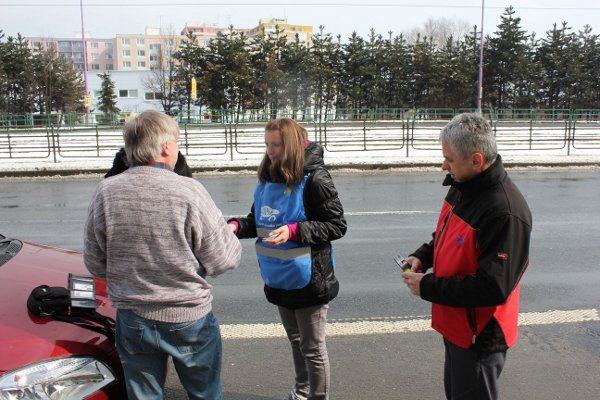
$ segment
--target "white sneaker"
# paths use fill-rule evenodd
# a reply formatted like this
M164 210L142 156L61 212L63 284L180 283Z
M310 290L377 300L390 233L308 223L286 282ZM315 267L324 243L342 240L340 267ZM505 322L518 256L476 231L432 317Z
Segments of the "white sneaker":
M307 397L297 392L296 389L292 389L285 398L284 400L307 400Z

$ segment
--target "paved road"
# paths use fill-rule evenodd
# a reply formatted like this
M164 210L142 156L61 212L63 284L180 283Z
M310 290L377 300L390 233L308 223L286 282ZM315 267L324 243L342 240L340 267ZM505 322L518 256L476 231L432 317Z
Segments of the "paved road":
M342 285L340 295L331 306L328 344L331 355L333 399L442 399L441 370L443 351L439 335L427 329L429 305L410 295L401 281L390 257L399 252L406 254L428 238L433 228L444 191L441 173L379 174L334 175L348 217L349 229L347 236L336 243L338 275ZM600 194L600 176L596 170L560 170L556 171L513 171L512 175L526 196L533 211L532 265L523 280L520 341L510 353L501 383L501 393L505 399L593 399L600 393L600 298L598 292L600 273L597 245L600 241L600 216L597 211ZM223 382L226 400L279 400L292 384L291 361L287 342L279 325L275 308L265 302L253 252L253 242L244 240L244 258L240 269L214 280L215 311L222 325L224 337ZM96 179L81 180L0 181L0 229L1 233L80 250L83 219ZM255 179L248 176L219 177L202 175L201 179L227 216L247 213ZM175 376L170 374L168 384L168 398L185 398Z

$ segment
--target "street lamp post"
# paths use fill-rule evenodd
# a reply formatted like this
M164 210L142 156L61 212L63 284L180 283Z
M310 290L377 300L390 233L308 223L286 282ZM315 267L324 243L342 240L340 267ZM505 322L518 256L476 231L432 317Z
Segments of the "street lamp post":
M88 90L87 69L88 68L87 61L87 48L86 44L84 23L83 10L83 0L80 0L80 6L81 26L82 38L83 60L83 70L85 89L84 97L85 101L86 117L89 113L90 109L90 99Z
M477 103L477 108L480 115L482 111L482 102L483 80L483 67L484 35L484 31L483 27L484 23L484 4L485 0L482 0L481 12L480 41L480 48L479 67L478 80Z

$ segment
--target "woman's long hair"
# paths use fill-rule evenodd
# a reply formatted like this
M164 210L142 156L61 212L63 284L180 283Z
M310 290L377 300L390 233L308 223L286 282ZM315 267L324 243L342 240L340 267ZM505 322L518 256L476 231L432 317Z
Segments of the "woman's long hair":
M285 182L289 188L296 185L302 180L304 172L304 143L307 138L307 134L306 130L291 118L279 118L266 123L265 132L272 131L278 131L282 141L283 151L282 158L273 164L266 153L258 169L258 177L261 183L265 183L266 179L276 182Z

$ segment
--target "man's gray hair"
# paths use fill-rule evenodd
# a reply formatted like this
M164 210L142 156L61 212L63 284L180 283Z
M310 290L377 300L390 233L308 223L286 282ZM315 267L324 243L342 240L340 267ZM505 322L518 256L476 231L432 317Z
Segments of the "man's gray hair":
M486 119L479 114L475 113L463 113L454 117L440 132L439 137L439 142L449 144L452 150L465 158L476 152L482 153L484 157L484 162L489 163L494 162L497 156L497 147L495 137L490 124Z
M175 120L166 114L153 110L147 110L138 115L126 123L124 127L123 134L125 145L125 150L129 164L136 163L143 164L147 164L153 161L161 155L162 151L162 145L171 141L177 140L179 136L179 127Z

